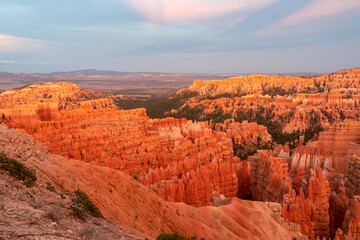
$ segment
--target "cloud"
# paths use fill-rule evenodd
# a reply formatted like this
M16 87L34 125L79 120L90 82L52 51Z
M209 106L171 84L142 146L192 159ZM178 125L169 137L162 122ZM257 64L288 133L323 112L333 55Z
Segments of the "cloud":
M359 6L360 8L360 0L317 0L307 5L307 6L302 9L291 14L283 18L264 29L258 33L265 35L272 34L278 30L285 29L307 25L309 26L313 25L310 23L317 23L313 21L315 21L343 14L348 11L357 10L357 14L360 15Z
M43 61L44 62L31 61L27 61L29 62L25 62L25 64L29 64L44 65L62 65L65 63L55 63Z
M166 23L170 24L191 23L191 24L198 23L209 26L222 27L231 27L244 20L253 12L265 7L277 0L198 0L130 0L130 5L133 9L141 14L148 21L154 23Z
M13 60L0 60L0 64L14 64L17 63Z
M32 52L43 48L45 44L45 42L40 40L28 38L24 38L8 35L0 34L0 53L3 54L24 53Z

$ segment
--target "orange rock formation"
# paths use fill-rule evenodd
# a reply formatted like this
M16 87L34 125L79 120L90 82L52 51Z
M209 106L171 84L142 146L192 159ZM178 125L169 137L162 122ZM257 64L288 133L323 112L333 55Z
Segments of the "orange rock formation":
M281 123L281 130L285 132L291 132L300 129L310 128L314 125L314 121L319 123L323 127L327 127L336 122L340 122L344 119L355 119L360 117L360 82L359 77L360 73L360 69L353 69L338 72L333 74L316 77L308 77L304 78L294 77L255 75L243 76L217 81L194 81L194 84L187 89L182 89L177 92L178 97L189 95L190 92L197 96L188 99L180 108L171 110L167 115L181 117L190 113L198 112L196 119L201 120L207 119L207 117L217 113L221 109L220 115L224 115L230 118L241 119L255 121L257 117L257 112L268 112L273 115L269 120ZM309 120L313 117L313 121Z
M350 206L350 202L349 198L346 194L346 192L344 184L344 177L341 175L337 175L335 178L335 185L333 189L330 194L329 208L330 226L329 224L330 229L331 237L334 237L338 229L343 227L343 224L346 211L348 210Z
M226 199L221 202L218 207L209 206L197 208L181 203L169 203L164 201L158 196L147 188L123 172L110 168L98 166L81 161L70 159L47 153L45 149L28 136L0 124L0 136L2 136L0 147L7 156L17 159L24 164L35 169L39 181L48 181L63 191L73 191L79 189L85 192L98 207L105 217L137 230L153 238L164 232L169 233L177 232L188 237L194 236L210 239L238 240L243 239L302 239L297 225L283 222L280 216L271 209L277 210L275 206L266 203L233 199Z
M265 151L260 151L254 156L248 158L251 167L250 180L250 190L252 194L254 200L262 201L266 201L277 202L281 203L283 199L283 195L289 192L292 187L291 179L288 174L288 166L286 158L277 157L271 156L269 152Z
M31 160L34 166L48 175L60 186L68 190L84 188L107 216L153 236L164 231L183 233L188 236L194 235L217 239L240 239L240 236L264 238L281 238L298 229L312 239L335 237L339 239L355 239L359 236L358 219L358 196L360 192L360 166L358 158L360 154L360 104L360 69L354 69L323 76L302 78L258 75L243 76L222 81L197 81L188 89L178 91L177 96L193 92L195 97L189 98L181 108L172 110L170 115L180 116L187 111L198 114L196 119L210 120L203 122L191 122L184 118L148 119L145 109L119 110L115 104L116 98L107 94L86 92L72 84L64 83L37 84L0 94L0 113L5 124L30 134L35 140L48 147L50 152L66 157L47 164ZM288 143L284 146L276 145L269 134L308 130L314 125L324 127L325 131L315 135L311 141L304 146L304 137L297 140L295 150ZM278 217L268 220L280 235L251 230L251 223L255 225L259 214L270 214L271 211L282 215L287 223L285 232ZM244 148L258 153L244 161L240 161L238 150ZM272 202L262 203L223 199L234 196ZM74 177L87 180L74 185ZM243 222L249 214L252 222L248 224ZM147 189L130 178L134 178L149 188ZM213 224L214 215L221 220ZM135 197L126 200L122 195ZM88 187L89 178L94 187ZM213 204L218 207L200 207ZM65 180L59 177L59 173L64 174ZM149 207L147 201L155 202ZM161 225L165 218L168 224ZM244 120L258 121L258 124ZM145 209L136 212L131 209ZM239 217L239 211L246 212ZM118 206L125 209L123 214Z
M325 89L331 89L350 88L359 93L360 83L360 68L357 69L343 70L332 74L316 77L292 77L277 75L272 76L255 74L256 75L245 75L224 80L202 81L195 80L192 86L187 89L190 91L195 91L204 96L213 96L227 94L234 94L245 93L248 95L260 92L266 92L271 88L280 88L289 93L313 92L315 93ZM179 95L185 90L179 90Z
M322 169L315 170L317 171L311 170L311 177L307 188L305 192L308 198L306 198L301 188L299 195L297 197L294 189L284 196L283 209L283 216L285 220L292 222L299 223L301 228L301 232L313 239L317 237L323 238L324 237L329 238L330 234L329 227L329 199L330 195L329 190L329 182L323 180Z
M34 84L18 89L6 91L0 94L0 113L3 121L7 122L10 126L18 128L27 129L36 128L41 121L47 121L56 120L60 115L60 111L75 109L90 109L117 108L112 98L102 98L109 95L105 93L95 93L83 91L83 90L70 83L60 82L58 83L50 83Z
M336 231L336 235L334 239L339 240L344 240L359 239L360 237L360 196L354 196L351 202L351 204L350 209L347 210L345 215L343 225L341 230L340 228Z
M90 100L101 104L98 108L80 101L88 98L88 94L72 84L59 83L54 85L46 84L32 85L18 91L4 92L1 96L4 102L0 111L6 112L6 117L10 111L12 118L6 118L7 124L20 130L32 134L33 138L44 145L49 147L50 152L67 157L85 161L97 165L105 166L124 171L152 189L161 197L169 201L183 202L196 206L209 205L222 195L226 197L233 197L237 195L239 181L236 173L241 174L242 182L247 183L245 176L247 166L237 165L240 160L233 156L232 140L224 133L213 131L208 123L193 123L184 119L159 119L149 120L144 109L124 110L111 109L113 104L102 104L102 99ZM38 117L43 115L29 113L24 110L28 108L38 113L44 102L55 106L48 118ZM18 101L24 98L28 101Z
M329 180L332 186L334 186L334 176L337 174L346 174L348 168L350 157L354 154L358 153L359 149L357 146L360 144L360 122L356 121L345 121L345 122L333 125L329 130L320 133L317 141L313 141L304 146L300 146L295 150L291 160L290 175L294 180L294 185L295 189L299 189L302 183L302 179L308 179L310 170L319 167L323 168L325 179Z

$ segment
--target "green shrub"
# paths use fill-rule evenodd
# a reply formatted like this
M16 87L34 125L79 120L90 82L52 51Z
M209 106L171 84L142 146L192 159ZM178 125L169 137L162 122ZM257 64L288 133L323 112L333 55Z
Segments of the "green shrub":
M75 193L75 199L74 199L76 204L82 208L75 207L73 207L72 208L74 212L74 208L75 208L75 211L79 211L78 209L83 210L81 211L89 212L92 216L96 217L100 217L103 218L103 216L99 209L96 207L85 193L79 190L77 190L73 193Z
M170 234L164 233L161 234L155 239L160 240L195 240L198 238L196 237L192 237L188 238L180 235L177 233ZM202 240L206 240L203 238L199 239Z
M83 210L77 207L73 207L71 208L75 216L82 220L85 220L85 215Z
M50 182L46 182L47 186L46 187L47 190L54 192L56 192L56 190L54 186L52 186Z
M32 187L37 179L36 175L35 170L29 168L24 165L16 160L7 157L3 154L0 154L0 168L1 168L11 173L17 178L23 181L26 187Z

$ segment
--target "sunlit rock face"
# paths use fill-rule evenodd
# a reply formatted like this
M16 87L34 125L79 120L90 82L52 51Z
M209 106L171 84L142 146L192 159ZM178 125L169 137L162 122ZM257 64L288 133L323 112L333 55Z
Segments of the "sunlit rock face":
M231 94L237 94L241 93L249 95L261 92L266 93L271 89L276 88L281 88L287 96L293 93L301 93L305 92L314 93L320 92L325 89L348 89L357 93L359 93L360 83L360 69L350 69L348 70L343 70L332 74L315 77L293 77L277 75L272 76L255 74L256 75L245 75L224 80L201 81L195 80L192 86L191 86L186 90L197 92L202 96L210 96L214 97L218 95ZM177 93L183 94L185 90L181 90ZM314 102L320 103L320 101L316 100Z
M292 187L291 180L288 174L288 166L287 159L277 156L272 156L272 153L267 151L260 151L254 156L248 158L251 167L250 180L250 189L254 200L262 201L277 202L281 203L283 199L283 195L289 192Z
M350 199L351 198L356 195L360 195L360 159L357 155L353 155L350 160L349 163L349 167L346 176L346 183L345 181L346 193Z
M243 193L248 196L249 166L240 162L239 158L233 156L232 134L213 130L211 125L205 122L194 123L185 119L149 119L146 114L145 109L118 110L113 103L112 99L98 99L72 84L64 83L46 84L31 85L23 89L4 92L1 96L4 100L0 112L5 112L5 121L8 125L30 134L37 141L48 147L50 152L66 157L80 160L94 164L118 169L127 173L149 187L165 200L177 202L183 202L196 206L213 204L220 196L233 197ZM245 142L253 139L248 136L250 132L241 134ZM249 124L253 129L266 132L265 128L260 128L255 124ZM242 192L239 192L239 183L243 183ZM47 104L53 108L45 108L43 104Z
M129 239L134 237L127 232L134 232L138 234L137 239L149 238L154 239L160 234L166 232L176 232L187 237L196 236L200 238L232 240L253 239L303 239L299 231L298 225L284 222L279 215L273 212L280 208L273 204L243 200L235 198L225 199L218 201L218 207L206 206L197 208L183 203L166 202L148 188L132 178L127 174L108 167L98 166L81 161L65 158L54 154L48 153L47 148L34 141L29 135L21 133L0 123L0 149L5 155L18 161L35 170L38 178L33 188L16 192L10 192L9 195L24 194L30 190L38 199L40 195L39 186L45 187L47 182L51 182L56 189L66 192L72 192L80 189L88 195L91 200L99 209L106 219L102 221L110 222L121 225L123 235ZM15 211L6 207L1 208L1 213L12 220L19 221L13 217L23 218L24 212L14 206ZM66 200L61 199L57 193L50 194L46 189L44 194L53 206L55 201L60 201L63 206L67 208ZM30 230L35 228L29 220L20 226L25 230L18 233L21 239L24 231L33 234ZM45 218L46 222L44 227L48 227L47 223L51 223L47 213L36 208L37 219ZM68 209L65 218L78 222L79 220L70 214L72 210ZM91 218L86 220L95 222L97 226L101 226L98 220ZM2 229L9 231L9 227L1 225ZM55 232L54 237L59 236L58 227ZM44 233L40 232L36 237L42 238ZM7 186L1 186L2 195ZM107 231L113 232L114 228L109 227ZM31 208L31 204L27 203L26 209ZM4 205L15 205L16 201ZM13 182L20 184L14 177ZM10 182L4 182L8 185L15 184ZM260 220L267 224L258 224ZM18 228L18 224L10 227ZM34 201L30 197L28 201ZM61 223L65 220L61 218ZM49 239L47 234L45 239Z
M330 222L329 223L330 233L332 238L336 235L336 231L340 228L342 228L344 223L345 215L348 210L350 206L350 200L346 193L345 183L345 179L343 175L336 175L335 178L335 186L331 189L330 193L329 208L329 218Z
M194 81L193 85L186 89L179 90L173 99L179 98L186 101L181 106L168 112L167 115L176 117L187 116L197 120L207 120L211 118L215 121L223 121L223 119L233 118L239 122L246 120L264 125L263 121L267 122L271 121L279 125L279 130L290 133L299 130L311 129L315 124L324 128L330 127L334 123L340 122L346 119L354 120L360 118L360 79L360 69L350 69L327 75L315 77L289 77L277 75L272 76L262 75L249 75L230 78L225 80L203 81Z
M301 232L313 239L317 237L323 238L324 237L328 238L330 236L329 223L329 197L330 199L329 185L328 181L323 181L322 170L318 169L319 170L312 170L310 180L308 186L303 189L302 188L297 196L295 190L291 190L288 194L284 195L283 210L283 218L287 221L299 223L301 228Z
M345 175L349 166L349 162L353 154L358 154L360 150L358 147L360 143L360 121L348 121L350 120L341 123L335 124L326 131L320 133L318 137L311 142L304 146L299 146L294 152L291 160L290 169L290 175L293 179L294 183L294 188L298 190L301 187L303 179L308 179L310 170L319 167L323 169L324 179L329 180L331 186L334 186L334 175L341 174Z
M350 206L348 210L347 210L345 214L343 223L342 228L337 229L335 238L333 239L343 239L347 240L354 239L359 239L360 235L359 227L360 225L360 196L357 195L352 198L350 202Z
M60 112L75 109L93 109L112 108L117 109L112 99L104 97L109 94L101 93L87 92L82 90L74 84L62 82L56 83L48 83L34 84L18 89L6 91L0 94L0 113L3 121L8 123L10 126L28 131L33 131L41 121L49 121L58 119L61 115Z

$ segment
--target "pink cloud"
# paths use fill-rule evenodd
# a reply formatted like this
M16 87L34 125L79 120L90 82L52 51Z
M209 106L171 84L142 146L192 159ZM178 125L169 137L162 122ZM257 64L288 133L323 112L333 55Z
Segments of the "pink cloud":
M0 34L0 53L4 54L7 53L7 54L12 53L24 53L29 52L40 49L44 47L44 43L43 41L34 39L17 37L16 36L6 35Z
M311 21L323 19L333 16L340 15L348 11L350 11L360 7L360 0L318 0L297 11L276 22L265 29L262 30L258 33L265 34L270 34L277 30L285 28L301 26L311 23ZM360 11L358 10L358 14L360 15Z
M232 26L244 20L249 14L266 6L277 0L130 0L130 6L145 17L147 21L158 23L170 23L175 24L187 22L190 23L200 23L206 25L215 25L221 27L227 27Z

